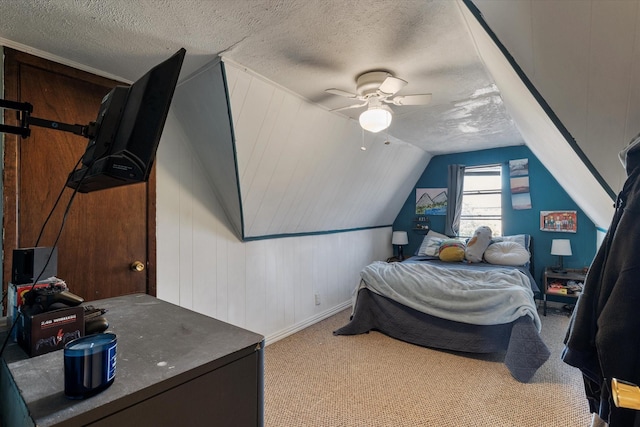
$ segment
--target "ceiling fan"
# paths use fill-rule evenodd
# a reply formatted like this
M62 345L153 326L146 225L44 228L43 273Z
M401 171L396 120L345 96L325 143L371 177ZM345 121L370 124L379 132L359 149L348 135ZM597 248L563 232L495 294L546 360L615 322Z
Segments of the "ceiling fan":
M391 104L399 106L425 105L430 102L432 95L428 94L394 95L404 87L408 82L394 76L390 73L385 71L371 71L362 74L356 78L356 94L339 89L332 88L324 90L332 94L361 101L361 103L335 109L331 111L340 111L348 109L367 107L367 110L360 114L359 121L363 129L376 133L388 128L391 123L392 111L386 104Z

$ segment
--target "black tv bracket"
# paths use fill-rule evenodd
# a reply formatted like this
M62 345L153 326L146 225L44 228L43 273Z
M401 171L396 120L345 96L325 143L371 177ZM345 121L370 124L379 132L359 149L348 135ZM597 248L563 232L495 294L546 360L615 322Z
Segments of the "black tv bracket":
M28 138L31 133L30 125L68 132L91 139L95 137L96 129L96 123L92 121L89 125L68 124L46 119L43 119L31 116L34 107L29 103L25 102L19 102L0 99L0 108L7 109L16 110L19 126L15 126L0 124L0 132L19 135L23 138Z

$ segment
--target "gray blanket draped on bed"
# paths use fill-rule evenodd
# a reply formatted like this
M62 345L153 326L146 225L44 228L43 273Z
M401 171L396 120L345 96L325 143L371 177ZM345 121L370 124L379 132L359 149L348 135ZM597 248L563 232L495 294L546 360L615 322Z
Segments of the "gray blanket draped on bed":
M539 331L541 325L535 304L529 279L521 271L511 268L484 268L476 269L464 268L464 264L451 264L444 266L428 263L397 263L375 262L364 268L361 272L362 279L359 288L365 287L375 292L416 310L442 318L471 324L488 325L509 323L525 315L532 319Z
M391 337L422 346L457 351L476 353L488 353L505 352L504 362L515 379L522 382L528 382L533 376L538 368L548 359L550 352L540 337L535 319L539 319L536 311L531 316L528 309L499 324L474 324L453 320L430 314L394 300L396 296L383 296L366 285L358 288L356 301L350 323L334 332L335 335L351 335L365 333L371 330L377 330Z

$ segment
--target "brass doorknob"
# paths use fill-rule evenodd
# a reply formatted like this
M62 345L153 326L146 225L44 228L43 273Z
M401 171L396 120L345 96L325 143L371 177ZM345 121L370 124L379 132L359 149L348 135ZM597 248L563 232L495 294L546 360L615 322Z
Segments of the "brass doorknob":
M145 265L142 262L138 261L134 261L130 266L131 270L137 272L141 272L145 269Z

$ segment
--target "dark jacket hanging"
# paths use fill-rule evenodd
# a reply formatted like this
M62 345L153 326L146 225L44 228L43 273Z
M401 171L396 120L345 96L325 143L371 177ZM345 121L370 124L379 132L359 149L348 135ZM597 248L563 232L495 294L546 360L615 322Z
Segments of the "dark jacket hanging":
M627 179L616 201L616 211L610 227L586 277L583 291L575 308L565 340L565 348L562 355L563 361L581 370L584 378L586 396L589 402L591 412L595 412L612 427L627 426L640 426L640 411L618 408L614 405L611 394L611 379L615 378L640 384L640 139L636 138L620 155L627 172Z

